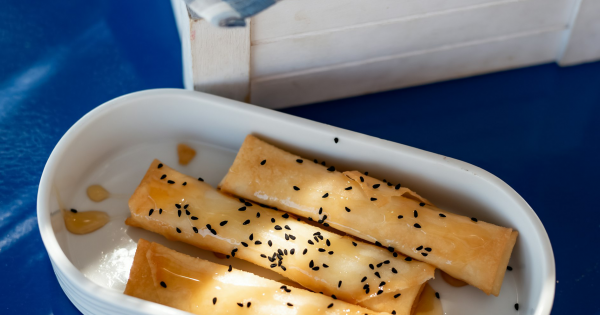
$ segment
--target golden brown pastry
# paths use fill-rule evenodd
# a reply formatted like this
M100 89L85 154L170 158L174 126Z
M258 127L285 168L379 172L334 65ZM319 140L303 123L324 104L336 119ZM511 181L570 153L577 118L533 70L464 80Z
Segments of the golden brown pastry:
M159 233L170 239L182 241L204 249L236 257L270 269L315 292L320 292L351 303L356 303L380 295L418 286L434 276L434 267L418 261L406 261L406 257L376 246L330 232L303 222L285 212L263 207L219 192L204 182L180 173L155 160L151 165L129 202L131 217L126 220L127 224Z
M518 233L511 229L443 211L415 193L398 185L393 186L355 171L342 173L331 167L323 166L284 151L250 135L246 138L232 166L220 185L222 191L281 209L320 222L328 226L431 264L451 275L476 287L488 294L498 295L509 258Z
M127 285L125 294L165 305L196 314L294 314L298 315L329 314L387 314L379 313L320 294L301 289L286 286L275 281L266 279L253 274L182 254L155 243L140 239Z

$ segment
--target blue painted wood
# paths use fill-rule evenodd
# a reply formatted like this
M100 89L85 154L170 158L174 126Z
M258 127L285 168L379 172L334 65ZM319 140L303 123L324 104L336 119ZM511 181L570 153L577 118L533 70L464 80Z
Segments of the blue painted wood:
M595 198L598 194L600 173L600 62L568 68L546 65L283 110L292 114L405 144L466 161L488 170L508 183L530 203L548 230L556 256L558 285L553 314L600 314L600 304L593 302L600 278L598 242L600 238L600 213ZM64 0L42 1L2 0L0 6L0 218L0 314L79 314L58 285L37 229L35 209L37 186L45 161L63 133L80 117L103 102L130 92L158 87L182 87L180 45L169 0L102 0L85 2Z

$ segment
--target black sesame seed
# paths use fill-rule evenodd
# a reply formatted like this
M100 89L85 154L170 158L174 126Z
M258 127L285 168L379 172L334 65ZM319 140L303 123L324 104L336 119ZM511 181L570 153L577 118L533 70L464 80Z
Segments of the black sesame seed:
M178 217L181 217L181 212L182 214L181 210L178 210Z
M318 164L318 160L316 159L312 160L314 161L314 163Z
M381 283L380 281L379 287L381 287L385 285L386 283L387 282L383 281Z
M295 252L295 248L292 248L290 251L290 255L294 255Z
M246 225L250 223L250 220L249 219L245 221L244 220L243 225Z
M387 184L388 186L392 186L394 185L390 182L388 182Z
M196 227L193 227L193 231L196 233L200 232L199 231Z
M357 244L357 243L353 241L352 243L356 248Z
M322 160L321 165L325 166L327 164L325 163L327 162L323 161Z
M369 266L373 271L374 269L374 265L373 264L369 264Z
M395 274L397 274L398 273L396 269L394 268L392 268L391 271Z
M360 181L363 182L364 182L364 179L361 175L360 177Z
M327 198L329 195L330 194L326 193L321 197L323 198Z
M432 250L432 249L428 247L423 249L427 250L425 251L431 252Z
M339 142L339 140L336 136L336 138L334 138L334 142L337 143Z
M291 229L288 225L284 225L284 228L287 230L291 230Z
M267 258L268 257L264 254L259 255L263 258Z
M287 213L285 213L281 216L286 219L289 218L289 214Z
M382 246L382 244L378 241L376 241L375 244L377 246Z
M421 246L417 247L416 250L419 251L423 249L423 248L422 244Z
M349 191L347 190L352 190L352 186L350 186L344 189L346 190Z
M255 245L260 245L263 243L261 241L257 240L256 242L255 240Z
M203 182L205 180L203 178L199 177L198 180L199 181Z
M447 217L446 216L445 214L440 213L439 216L443 218Z
M428 253L421 253L421 255L425 257L428 256Z
M470 219L474 222L478 222L478 219L474 217L473 217Z
M249 202L246 202L244 203L245 205L246 206L250 207L253 206L253 204Z
M291 307L293 307L293 304L288 302L287 305Z
M345 207L345 209L347 212L351 212L351 209L347 207Z
M232 265L229 265L228 270L228 272L231 272L232 270Z
M395 187L396 191L397 190L401 188L401 184L397 184Z
M372 187L375 189L379 188L380 186L380 184L374 184Z
M368 287L365 289L365 293L368 294L369 294L370 290L370 288Z
M246 306L249 308L251 306L251 302L248 302Z
M412 258L411 257L407 257L406 256L405 261L412 261Z
M303 164L303 160L301 159L297 159L296 162L301 164L302 162Z
M275 230L282 230L282 227L278 225L276 225L274 226Z
M392 247L390 246L387 248L389 252L393 252L396 250Z
M378 198L371 197L370 200L372 201L376 201L377 199Z
M159 214L162 214L162 210L163 211L161 207L159 210Z
M312 270L317 271L320 269L317 265L316 267L312 268Z
M290 236L289 234L290 239L294 240L297 238L295 236L290 234Z
M248 244L244 242L241 242L241 243L244 247L248 247Z
M167 288L167 286L165 282L163 281L161 281L160 284L163 288Z
M395 293L394 298L397 298L402 295L399 293L397 294L396 295Z
M259 164L264 165L266 164L266 160L262 160L264 161L260 161L262 162Z
M321 215L323 210L322 206L319 210L318 214L319 212L319 215Z
M260 218L260 213L258 212L257 211L256 218Z
M181 230L177 227L176 229L177 233L181 233Z
M435 292L435 295L437 299L440 299L440 296L438 292Z
M511 266L507 266L507 270L510 271L514 270L513 269Z
M183 208L186 209L189 207L189 204L186 204L186 206L185 204Z
M186 209L185 212L186 210L186 215L190 215L191 214L189 210Z
M270 267L271 268L277 267L277 264L271 264Z
M331 166L326 170L331 172L335 171L335 167L333 166Z
M403 217L403 215L400 215L399 214L398 219L402 219Z
M380 272L376 272L374 273L378 278L382 278L381 277L379 273Z
M210 231L213 235L217 235L217 234L216 230L212 229L210 229Z
M176 208L181 209L181 205L179 204L175 204Z
M187 185L187 182L183 182L182 185L185 186Z
M519 311L517 310L519 310L519 305L517 302L514 306L515 310Z
M332 303L330 304L329 304L327 308L329 308L333 307L334 304ZM336 137L336 139L337 139L337 138ZM336 142L337 142L337 141L336 140Z
M165 174L163 174L160 179L162 180L163 179L167 177L167 175Z
M378 269L379 268L383 265L383 264L384 263L379 263L376 265Z
M313 268L314 266L314 262L312 259L309 263L309 268Z
M238 199L241 203L245 203L246 202L245 199L241 198L238 198Z
M367 172L364 172L364 175L368 175L369 174L368 170Z
M226 220L221 222L220 221L220 226L223 226L227 224L229 222ZM194 218L196 217L192 217L192 219L196 220Z
M241 207L237 210L240 211L245 211L247 209L244 205L243 207Z
M159 163L157 168L159 169L163 167L163 164L161 163Z
M416 223L414 225L415 228L421 228L420 224Z
M274 223L275 223L275 219L273 218L271 218L271 222Z
M286 271L286 267L282 265L280 266L283 271Z
M241 307L243 307L243 303L239 303L238 301L237 305Z
M217 301L217 297L214 297L212 301L213 303L213 305L215 305Z
M413 213L415 218L419 217L418 216L418 214L417 210L414 210Z
M272 241L270 239L268 242L269 247L273 246L272 245Z
M207 229L210 229L208 230L212 229L212 226L210 224L206 224Z
M328 265L324 263L323 266L324 268L328 268L329 266Z
M174 184L175 182L172 180L168 180L169 185L170 184Z
M385 179L383 179L383 182L387 182L387 180Z
M318 251L320 252L324 252L327 251L323 248L319 248Z
M305 248L303 252L303 256L304 255L307 253L307 249Z
M384 291L383 290L379 290L377 293L377 295L379 295L383 293Z
M314 245L314 242L312 240L308 240L308 242L310 245Z
M338 288L340 288L342 284L342 283L341 279L338 283Z
M336 296L332 294L332 296L331 297L335 300L337 300L337 297ZM341 281L340 280L340 282L341 282Z
M289 236L286 232L285 237L286 238L284 239L289 240Z
M392 315L396 315L396 311L394 309L391 313Z
M154 211L154 209L150 209L149 212L149 216L151 216Z

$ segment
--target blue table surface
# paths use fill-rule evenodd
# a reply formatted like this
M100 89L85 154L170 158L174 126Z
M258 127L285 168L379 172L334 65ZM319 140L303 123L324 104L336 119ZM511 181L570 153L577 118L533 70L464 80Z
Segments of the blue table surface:
M564 68L550 64L283 110L288 113L460 159L486 169L512 186L535 210L549 234L555 254L558 280L553 314L600 314L600 304L593 301L600 283L600 210L594 200L599 195L600 117L600 62ZM2 0L0 7L0 314L79 314L58 285L37 228L36 213L37 186L45 163L54 146L71 125L87 112L106 101L124 94L145 89L182 86L181 51L170 2L165 0L30 1Z

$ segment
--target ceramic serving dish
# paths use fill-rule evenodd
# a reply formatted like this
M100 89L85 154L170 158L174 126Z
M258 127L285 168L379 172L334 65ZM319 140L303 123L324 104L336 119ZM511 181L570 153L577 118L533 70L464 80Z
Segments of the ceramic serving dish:
M475 166L451 158L262 108L202 93L171 89L162 89L134 93L111 100L88 113L72 126L55 147L44 169L39 186L37 210L40 232L59 283L74 305L85 314L186 314L180 311L121 294L126 283L138 239L142 237L188 254L222 263L226 263L211 253L183 244L169 241L158 235L124 225L128 212L127 202L152 160L157 158L184 173L202 178L215 186L226 173L246 135L252 133L279 146L308 158L315 158L335 164L338 169L369 171L371 175L410 187L444 209L518 230L520 234L509 264L514 270L506 273L500 297L487 296L473 287L453 288L438 277L430 283L440 293L445 312L449 315L496 314L520 314L549 315L552 306L555 289L555 265L551 246L545 229L533 210L512 188L495 176ZM60 207L69 209L106 211L111 219L107 225L91 234L75 235L66 231ZM187 143L199 153L188 166L177 165L177 143ZM286 281L281 275L235 259L232 266L280 281ZM86 197L86 187L99 183L111 193L110 198L97 204ZM519 312L513 307L519 302Z

